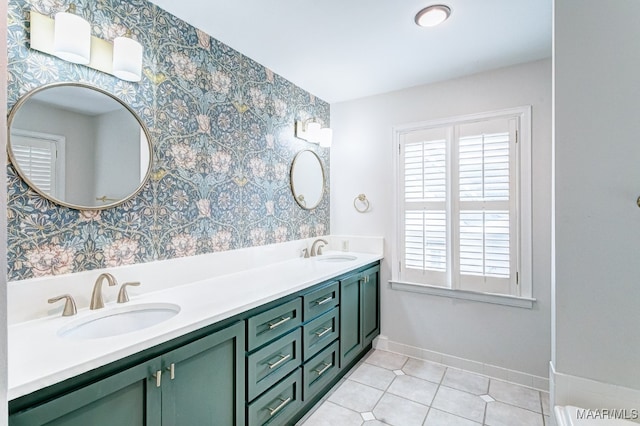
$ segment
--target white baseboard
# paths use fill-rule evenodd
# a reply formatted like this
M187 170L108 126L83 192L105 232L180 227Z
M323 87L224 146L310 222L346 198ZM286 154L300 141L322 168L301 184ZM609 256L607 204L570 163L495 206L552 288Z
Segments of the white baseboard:
M476 361L453 356L396 342L389 340L388 337L380 335L374 340L374 348L397 353L414 358L425 360L464 370L496 379L509 382L520 385L547 392L549 391L549 381L547 378L526 373Z
M596 410L612 409L621 410L636 410L640 409L640 390L633 389L558 372L557 372L553 363L550 363L550 377L551 381L550 392L550 401L552 407L558 405L562 406L569 405ZM640 419L629 419L640 424Z

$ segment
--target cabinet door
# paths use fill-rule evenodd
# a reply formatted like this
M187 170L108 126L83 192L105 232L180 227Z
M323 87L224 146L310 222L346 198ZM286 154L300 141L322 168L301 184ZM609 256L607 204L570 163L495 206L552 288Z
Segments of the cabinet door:
M366 346L378 335L380 330L379 323L379 266L378 266L363 271L362 290L362 312L363 318L362 322L363 340L363 345Z
M154 372L160 369L160 359L156 358L92 384L71 392L45 403L11 415L9 421L10 426L31 426L38 425L59 426L110 426L114 425L149 426L157 426L161 424L161 390L153 376Z
M245 391L244 360L244 322L239 322L227 328L168 353L162 356L163 367L162 384L162 426L184 425L227 425L231 426L244 424L244 395Z
M354 358L360 351L364 347L362 338L361 327L361 285L361 274L354 274L340 281L340 368L346 366L350 360Z

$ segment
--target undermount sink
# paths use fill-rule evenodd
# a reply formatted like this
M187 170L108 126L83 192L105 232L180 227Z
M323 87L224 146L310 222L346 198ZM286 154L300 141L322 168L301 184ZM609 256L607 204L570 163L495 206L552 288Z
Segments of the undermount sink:
M58 335L63 338L78 339L93 339L116 336L144 329L158 324L170 319L179 313L180 309L179 305L168 303L145 303L147 304L129 305L112 308L105 308L100 311L86 317L78 319L66 325L58 330Z
M325 262L344 262L356 260L357 258L356 256L345 254L328 254L324 255L321 255L316 257L317 262L318 261Z

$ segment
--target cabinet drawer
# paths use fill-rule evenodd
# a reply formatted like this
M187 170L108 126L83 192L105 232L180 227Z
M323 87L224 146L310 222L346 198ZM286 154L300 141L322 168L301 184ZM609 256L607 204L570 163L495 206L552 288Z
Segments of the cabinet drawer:
M337 338L339 334L339 309L336 307L331 310L311 321L303 326L303 358L305 361L309 359L329 343Z
M339 345L337 341L329 346L314 357L303 366L303 400L306 401L310 399L326 386L336 375L339 371L338 367L339 355Z
M339 282L336 281L326 286L303 295L303 313L304 321L308 321L313 318L331 309L337 305L339 300Z
M273 340L301 324L302 319L301 310L301 303L299 298L296 299L251 317L247 321L247 349L249 352L270 341Z
M252 400L299 366L302 362L301 351L301 331L300 328L282 337L276 341L251 354L247 358L247 377L248 401Z
M289 376L260 397L248 405L248 426L260 426L269 424L276 425L285 425L290 418L295 415L301 405L301 373L300 369L296 369L296 371Z

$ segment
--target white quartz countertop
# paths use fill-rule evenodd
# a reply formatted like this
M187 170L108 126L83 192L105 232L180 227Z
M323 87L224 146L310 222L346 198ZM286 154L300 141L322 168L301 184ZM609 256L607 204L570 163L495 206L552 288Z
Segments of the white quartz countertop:
M9 363L8 369L9 399L14 399L173 339L287 295L291 294L381 259L382 255L365 253L340 253L356 256L355 260L336 262L325 262L312 258L298 258L240 272L211 278L133 297L128 304L171 303L180 305L180 312L175 316L159 324L137 331L110 337L82 340L59 336L57 332L71 322L93 315L97 312L86 309L79 310L77 315L69 317L60 316L43 318L13 325L8 328L8 341ZM123 306L108 302L104 310Z

